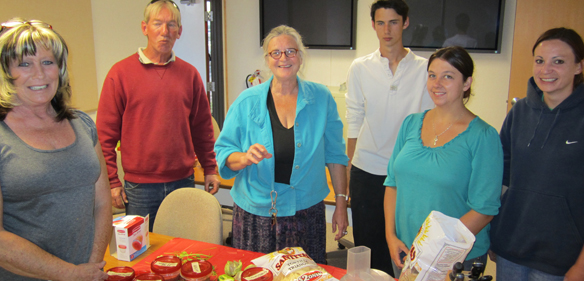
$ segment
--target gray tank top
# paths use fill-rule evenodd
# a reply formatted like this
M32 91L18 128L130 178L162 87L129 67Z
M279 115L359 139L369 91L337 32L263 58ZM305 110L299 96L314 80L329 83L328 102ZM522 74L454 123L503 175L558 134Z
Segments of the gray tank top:
M88 115L80 111L75 111L77 118L69 120L77 138L72 145L54 150L42 150L31 147L19 138L4 122L0 122L0 184L3 200L3 226L5 230L27 239L44 250L70 263L79 264L88 262L92 249L94 234L94 216L95 184L100 174L100 164L94 149L98 141L95 124ZM0 267L0 280L36 280L12 274Z

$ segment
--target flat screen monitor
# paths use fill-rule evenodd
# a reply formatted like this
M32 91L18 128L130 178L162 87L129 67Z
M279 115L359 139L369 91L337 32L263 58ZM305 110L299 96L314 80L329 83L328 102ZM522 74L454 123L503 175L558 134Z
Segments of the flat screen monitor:
M355 49L356 35L356 22L357 0L260 0L260 46L264 37L269 33L271 29L280 25L287 25L296 29L302 37L304 45L309 48L316 49Z
M403 45L414 50L429 51L452 45L462 46L470 52L500 53L503 23L505 0L483 0L479 1L459 0L408 0L410 24L403 34Z

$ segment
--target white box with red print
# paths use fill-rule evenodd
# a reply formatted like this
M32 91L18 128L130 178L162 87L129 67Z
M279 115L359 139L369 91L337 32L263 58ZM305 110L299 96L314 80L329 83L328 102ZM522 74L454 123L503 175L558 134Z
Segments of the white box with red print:
M145 252L150 246L149 235L149 216L144 217L131 215L133 216L124 216L113 219L113 230L110 245L110 254L120 260L125 261L129 261L133 260L141 254Z

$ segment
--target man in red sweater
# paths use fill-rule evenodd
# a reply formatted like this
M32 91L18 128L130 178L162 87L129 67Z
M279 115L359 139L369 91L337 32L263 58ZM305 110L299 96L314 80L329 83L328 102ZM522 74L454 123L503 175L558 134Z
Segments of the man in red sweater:
M183 187L194 187L194 166L197 156L205 174L205 190L215 194L218 190L220 182L216 174L215 154L213 150L214 136L209 104L199 72L190 64L175 56L172 48L182 32L180 11L175 3L169 0L153 1L146 7L142 24L142 31L148 38L147 48L140 48L138 52L115 64L109 72L104 82L97 114L97 127L99 138L107 164L113 205L118 208L126 208L126 214L144 216L150 213L150 229L152 230L157 211L162 201L170 192ZM125 188L118 177L115 150L119 140L125 183Z

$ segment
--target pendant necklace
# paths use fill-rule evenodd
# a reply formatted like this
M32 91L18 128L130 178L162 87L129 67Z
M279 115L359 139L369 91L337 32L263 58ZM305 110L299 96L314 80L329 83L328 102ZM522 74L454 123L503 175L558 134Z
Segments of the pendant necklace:
M433 140L433 146L436 146L437 140L438 142L438 137L440 136L449 130L453 125L462 115L461 113L444 131L439 134L436 134L435 125L435 118L433 121L433 131L435 135L435 136Z

